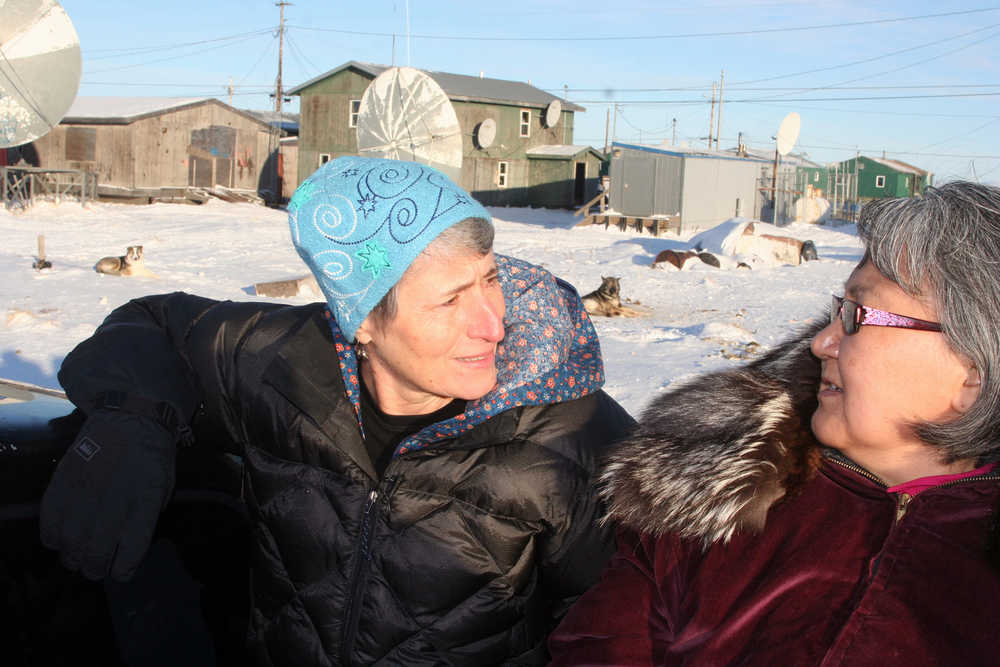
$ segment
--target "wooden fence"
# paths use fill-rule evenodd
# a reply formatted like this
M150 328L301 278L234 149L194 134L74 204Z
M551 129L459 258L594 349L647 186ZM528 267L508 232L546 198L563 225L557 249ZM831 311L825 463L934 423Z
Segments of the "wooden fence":
M0 200L7 209L16 208L25 209L38 199L58 202L64 199L78 200L82 203L97 200L97 175L86 171L63 169L48 169L29 167L0 167Z

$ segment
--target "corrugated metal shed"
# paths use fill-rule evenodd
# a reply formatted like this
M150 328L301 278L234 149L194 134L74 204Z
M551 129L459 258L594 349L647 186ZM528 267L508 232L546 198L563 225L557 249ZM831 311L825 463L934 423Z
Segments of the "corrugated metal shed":
M568 102L524 82L479 77L423 70L441 87L452 101L470 101L507 104L528 107L543 108L553 101L560 100L564 109L574 111L585 111L584 107ZM352 60L291 89L286 94L292 95L299 94L314 83L321 81L345 69L354 68L374 77L386 70L390 66L360 62Z
M611 210L625 215L646 217L679 216L682 229L710 227L736 215L752 213L756 204L757 184L761 169L769 161L759 158L739 157L728 152L703 149L661 148L615 142L612 147L609 202Z

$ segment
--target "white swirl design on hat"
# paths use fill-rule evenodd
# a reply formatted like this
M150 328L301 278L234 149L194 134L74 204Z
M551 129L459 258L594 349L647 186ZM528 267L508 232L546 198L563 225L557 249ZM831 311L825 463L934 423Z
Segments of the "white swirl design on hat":
M357 230L358 221L357 212L351 201L342 195L330 193L328 202L317 203L313 215L313 225L322 236L331 241L346 242Z

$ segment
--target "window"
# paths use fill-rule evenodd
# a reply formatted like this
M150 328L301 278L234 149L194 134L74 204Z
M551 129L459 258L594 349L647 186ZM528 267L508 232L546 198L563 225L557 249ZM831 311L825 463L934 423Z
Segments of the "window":
M531 111L527 109L520 109L520 137L529 137L530 135Z
M330 161L331 157L330 153L319 153L319 166L323 165Z
M95 161L96 149L96 128L74 127L70 127L66 129L65 142L65 159L69 161Z
M885 175L876 175L875 184L875 188L885 188L886 179Z
M497 182L498 188L506 188L508 184L508 175L509 163L504 161L498 163Z
M813 180L814 182L818 182L819 180L819 172L817 171L818 172L814 172L814 176Z
M357 127L361 100L359 99L351 99L350 102L350 108L349 127Z

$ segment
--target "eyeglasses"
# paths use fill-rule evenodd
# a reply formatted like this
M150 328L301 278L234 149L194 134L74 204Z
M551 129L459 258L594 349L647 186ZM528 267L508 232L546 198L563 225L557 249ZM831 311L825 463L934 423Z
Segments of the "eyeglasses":
M902 328L926 331L942 331L939 323L922 320L901 315L865 306L845 298L833 295L830 322L835 323L839 317L847 335L852 335L858 332L862 325Z

